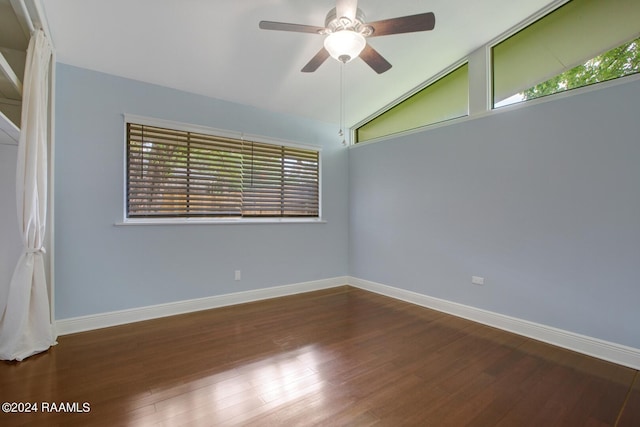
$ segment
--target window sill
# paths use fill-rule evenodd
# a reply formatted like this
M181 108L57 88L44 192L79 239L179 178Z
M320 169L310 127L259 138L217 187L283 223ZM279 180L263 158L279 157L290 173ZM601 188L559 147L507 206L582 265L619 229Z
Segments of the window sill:
M238 219L186 218L160 218L156 219L150 218L142 219L129 219L113 224L116 226L137 226L160 225L237 225L260 224L324 224L328 222L320 218L246 218Z

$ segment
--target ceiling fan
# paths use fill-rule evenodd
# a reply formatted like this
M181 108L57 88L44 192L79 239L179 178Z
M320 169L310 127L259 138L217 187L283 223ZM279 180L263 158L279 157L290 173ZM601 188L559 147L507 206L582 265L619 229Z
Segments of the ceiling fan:
M346 63L359 56L375 71L379 74L383 73L392 67L388 61L366 42L365 38L397 34L432 30L435 26L435 15L431 12L371 22L367 23L363 12L357 6L357 0L337 0L336 7L330 10L326 17L324 27L269 21L260 21L259 28L267 30L275 30L318 34L325 35L324 46L300 71L305 72L314 72L327 59L331 56L341 62Z

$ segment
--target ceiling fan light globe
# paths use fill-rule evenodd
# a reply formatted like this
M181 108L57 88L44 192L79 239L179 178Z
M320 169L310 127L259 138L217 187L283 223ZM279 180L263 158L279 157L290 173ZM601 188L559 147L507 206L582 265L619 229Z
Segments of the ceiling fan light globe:
M346 63L359 56L366 45L366 39L360 34L351 30L342 30L329 34L324 41L324 47L332 57L341 62Z

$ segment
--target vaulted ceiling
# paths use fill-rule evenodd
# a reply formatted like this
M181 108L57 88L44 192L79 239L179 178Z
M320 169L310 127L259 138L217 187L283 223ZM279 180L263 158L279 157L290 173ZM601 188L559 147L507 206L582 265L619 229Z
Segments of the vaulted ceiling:
M336 5L334 0L48 0L43 3L51 31L59 62L274 111L292 114L334 123L339 123L340 63L332 59L327 60L315 73L301 73L301 69L323 46L322 35L259 30L259 20L266 20L323 26L327 12ZM346 124L350 126L368 116L554 1L544 0L360 0L357 5L364 13L368 22L431 11L437 16L434 31L370 38L368 42L394 66L386 73L378 75L359 58L344 67Z

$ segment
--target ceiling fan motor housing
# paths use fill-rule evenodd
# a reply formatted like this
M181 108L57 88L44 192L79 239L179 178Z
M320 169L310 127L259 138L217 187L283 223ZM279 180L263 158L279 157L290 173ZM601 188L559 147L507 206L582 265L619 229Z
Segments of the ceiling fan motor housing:
M374 31L372 27L366 24L365 16L360 8L357 9L354 21L346 17L337 17L336 8L332 8L328 13L325 20L325 28L323 32L325 34L329 34L344 30L349 30L360 34L364 37L370 36Z

